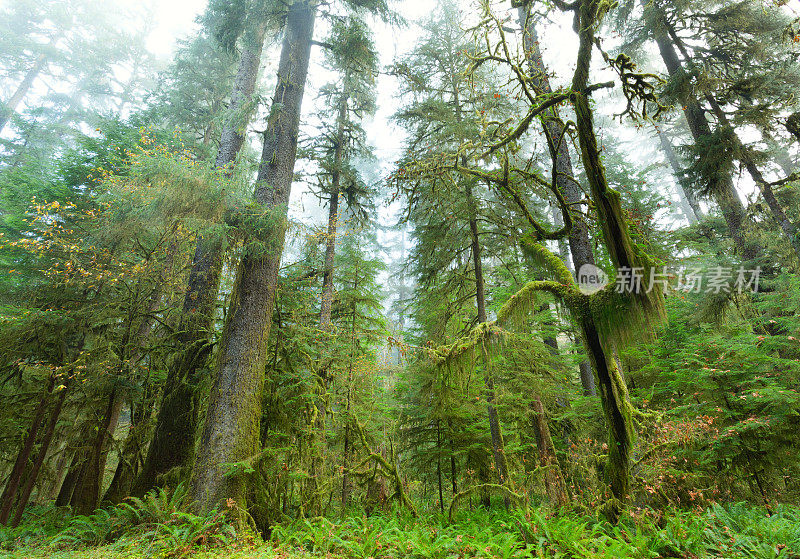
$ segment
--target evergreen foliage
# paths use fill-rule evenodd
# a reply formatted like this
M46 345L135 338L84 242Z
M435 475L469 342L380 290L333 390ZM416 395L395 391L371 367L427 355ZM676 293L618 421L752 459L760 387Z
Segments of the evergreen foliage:
M0 8L0 351L0 549L12 557L464 557L800 558L800 363L799 196L798 21L787 2L587 0L514 3L442 1L406 30L394 6L382 0L311 1L212 0L167 62L147 50L158 7L139 20L113 3L20 1ZM414 38L390 60L383 50L396 32Z

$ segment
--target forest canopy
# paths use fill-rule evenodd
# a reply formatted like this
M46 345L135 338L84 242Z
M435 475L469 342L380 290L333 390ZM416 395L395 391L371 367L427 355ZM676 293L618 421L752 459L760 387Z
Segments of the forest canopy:
M12 557L388 557L631 557L800 558L800 64L800 4L783 0L438 0L222 0L134 3L127 0L20 0L0 6L0 550Z

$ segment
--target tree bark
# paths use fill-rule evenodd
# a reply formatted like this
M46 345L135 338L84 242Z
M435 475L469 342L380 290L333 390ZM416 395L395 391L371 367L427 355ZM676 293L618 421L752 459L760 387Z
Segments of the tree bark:
M489 424L494 462L501 486L508 481L508 471L501 426L496 408L494 404L495 398L494 385L489 363L486 362L485 382L488 420ZM477 225L476 206L470 185L468 183L466 193L471 212L470 221L471 244L476 288L477 321L482 324L488 321L486 309L485 290L481 254L481 248ZM510 501L505 497L506 507L510 506Z
M69 505L83 465L81 458L81 454L78 450L73 457L66 475L63 480L54 504L58 507L65 507Z
M564 507L568 501L568 496L563 476L556 454L544 409L541 399L537 393L532 396L533 429L540 459L540 465L543 469L545 485L549 500L555 507Z
M259 429L268 340L270 331L281 255L285 239L287 214L297 147L300 113L309 62L316 8L308 3L299 1L290 5L279 66L276 92L266 133L254 196L255 202L270 214L269 230L261 232L268 241L266 251L263 245L247 252L240 263L218 355L217 369L206 416L200 453L193 472L191 494L202 510L207 511L226 498L233 498L244 511L246 504L245 480L243 476L225 476L225 465L255 458L258 451Z
M713 112L717 118L717 122L731 142L736 146L736 151L739 159L754 181L759 188L770 211L777 225L797 256L800 260L800 238L796 225L789 219L780 203L775 196L772 186L765 178L756 164L750 149L742 143L735 130L717 101L710 95L706 95L706 99L711 107Z
M208 236L199 235L190 271L176 338L179 351L175 359L169 366L162 401L144 465L133 486L132 493L141 496L157 484L161 476L179 466L192 466L199 411L196 390L201 371L205 365L212 348L211 342L224 253L224 239L213 233ZM260 63L267 30L266 22L261 22L253 38L243 49L233 88L229 109L235 115L251 100L255 91ZM215 166L230 173L245 139L246 125L228 120L224 124Z
M452 421L448 419L448 430L450 446L450 459L451 487L453 496L457 495L458 491L457 486L457 479L456 462L454 445L453 438L453 432Z
M609 434L609 452L607 465L605 471L614 499L610 504L609 515L612 521L617 521L630 492L630 457L633 444L634 428L631 415L633 410L625 381L612 354L608 353L604 347L604 342L591 317L584 317L581 327L593 367L597 374L599 392Z
M331 317L333 297L333 277L338 216L338 210L341 174L341 167L344 156L345 130L345 122L347 114L347 98L344 97L340 105L337 120L337 133L335 141L334 158L334 167L332 172L329 205L329 213L326 244L320 319L320 329L327 333L331 327Z
M132 487L143 463L143 446L151 436L153 424L150 418L154 399L148 384L145 384L143 397L139 404L131 406L131 421L128 434L119 454L119 461L110 485L102 500L116 504L131 494Z
M47 427L36 458L31 468L17 504L17 507L11 525L16 528L19 525L42 466L47 455L64 402L69 391L70 382L68 380L61 390L55 406L51 413Z
M36 408L32 422L24 439L5 487L0 502L0 524L6 524L11 514L24 471L34 447L38 431L45 414L47 402L55 384L55 375L51 375L49 380L47 389Z
M583 191L575 178L568 141L565 132L566 125L560 117L557 107L553 107L542 116L542 125L553 163L553 179L557 188L570 208L573 223L568 239L574 272L577 276L584 265L594 265L595 261L589 236L585 213L581 210ZM527 2L518 8L518 20L523 36L523 47L533 83L540 94L552 94L552 88L539 46L539 42L534 19L530 11L530 3ZM595 395L595 385L589 361L585 360L580 363L579 374L584 394Z
M436 443L437 455L437 462L436 466L439 500L440 508L440 512L444 513L443 490L442 470L441 459L441 453L442 449L441 442L441 429L440 420L437 418L436 425L436 433L437 439Z
M586 91L595 39L594 30L597 23L597 6L594 0L579 0L576 6L576 26L579 36L579 47L576 67L571 86L573 93L571 100L576 117L576 125L583 166L611 261L617 269L634 269L642 263L636 253L622 213L619 193L609 187L600 155L591 109ZM635 433L632 417L632 410L627 387L613 357L614 347L611 340L605 339L597 327L591 308L591 301L584 295L572 303L572 311L580 320L581 330L597 380L598 388L609 434L609 457L606 470L613 498L607 512L611 521L616 522L629 495L630 475L630 455ZM640 313L657 312L658 302L651 300L641 293L632 293L630 297L637 298L630 304L642 307Z
M110 393L104 415L93 443L88 453L88 459L84 467L79 484L75 489L72 500L77 513L85 515L91 514L97 507L99 503L101 489L105 472L107 449L117 425L124 400L119 387L115 384Z

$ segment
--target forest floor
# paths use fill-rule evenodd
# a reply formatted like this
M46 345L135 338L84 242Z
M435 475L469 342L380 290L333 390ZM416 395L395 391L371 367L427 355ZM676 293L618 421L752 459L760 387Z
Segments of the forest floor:
M395 513L330 520L325 518L305 519L276 526L268 543L255 536L232 535L219 522L174 512L162 523L121 524L113 512L70 518L61 509L35 509L17 529L0 528L0 557L12 559L163 559L172 558L223 559L300 559L307 558L354 559L419 559L512 558L595 559L619 558L642 559L800 559L800 507L778 506L770 515L762 508L740 503L691 511L645 511L623 518L616 527L590 515L572 513L556 515L537 509L506 511L465 511L448 523L446 515L430 514L418 519L399 509Z

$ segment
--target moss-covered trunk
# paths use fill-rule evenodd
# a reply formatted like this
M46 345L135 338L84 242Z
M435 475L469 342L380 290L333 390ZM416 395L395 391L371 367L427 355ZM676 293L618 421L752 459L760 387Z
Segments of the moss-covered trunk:
M611 352L607 351L608 343L604 341L592 318L586 318L581 322L581 327L593 367L597 374L597 385L609 433L608 452L608 459L605 471L614 499L610 505L609 515L615 521L628 498L630 490L630 473L631 453L634 436L634 427L632 419L632 408L626 383Z
M149 385L145 384L143 396L137 405L133 405L131 411L131 420L128 435L123 444L119 457L119 461L110 485L102 500L113 503L118 503L131 494L132 486L143 463L143 451L145 447L146 441L150 439L154 425L151 419L152 409L154 398L153 391Z
M101 423L97 427L97 432L94 436L88 453L88 457L78 484L73 495L72 503L77 513L87 515L92 513L98 507L105 471L106 459L110 441L116 428L124 401L120 388L115 384L109 395Z
M73 456L66 474L59 489L55 502L56 507L64 507L70 504L75 487L80 476L81 470L83 466L82 454L78 450Z
M308 69L316 10L311 4L300 0L289 7L274 99L264 143L254 196L256 202L263 210L267 223L265 230L253 232L264 240L249 246L238 267L227 320L219 349L214 381L206 414L199 455L193 470L191 494L202 510L209 510L226 498L233 498L242 509L246 506L245 478L241 475L226 475L227 465L254 459L259 449L259 431L268 342L282 250L285 238L287 215L296 155L301 105Z
M601 158L587 91L592 52L595 45L595 30L609 5L590 0L580 0L576 5L576 27L580 38L576 69L573 76L571 101L576 115L576 125L583 166L611 262L619 270L647 269L647 259L635 250L622 210L619 193L609 187ZM613 497L608 513L613 522L617 520L630 491L630 455L635 433L632 418L632 409L626 384L614 358L614 326L597 323L601 319L595 307L612 304L595 298L608 296L603 291L591 297L575 295L568 303L579 324L595 375L609 434L609 453L606 471ZM663 300L660 290L637 289L626 295L626 304L635 317L655 320L663 314ZM611 309L603 308L601 313L608 313Z
M569 233L568 240L574 270L576 275L584 265L595 264L586 217L581 209L584 195L580 185L575 178L568 139L565 135L566 125L561 119L557 107L553 107L542 115L542 125L553 164L553 181L572 212L572 226ZM530 2L526 2L518 8L518 20L522 33L524 52L533 83L540 95L552 95L552 89L546 67L542 58L534 17L530 9ZM595 395L595 388L589 362L584 360L580 365L580 379L585 395Z
M158 483L160 478L172 470L181 467L190 467L193 460L198 418L198 386L212 348L211 342L224 253L224 240L217 234L199 235L189 275L176 337L177 355L169 366L162 399L145 462L133 486L132 493L140 496ZM243 48L228 111L234 115L244 110L251 101L255 90L261 58L267 30L266 22L261 22ZM243 123L234 118L227 120L221 132L220 146L215 163L216 167L226 170L229 175L244 142L246 125L251 110Z
M540 466L543 470L546 491L551 504L557 507L565 506L569 500L561 468L558 462L544 407L539 394L533 394L531 403L532 415L532 425L540 460Z

